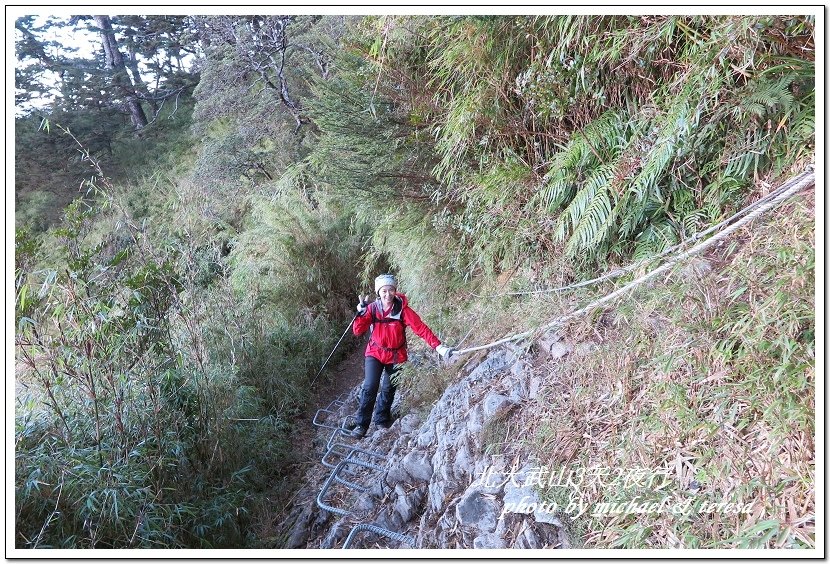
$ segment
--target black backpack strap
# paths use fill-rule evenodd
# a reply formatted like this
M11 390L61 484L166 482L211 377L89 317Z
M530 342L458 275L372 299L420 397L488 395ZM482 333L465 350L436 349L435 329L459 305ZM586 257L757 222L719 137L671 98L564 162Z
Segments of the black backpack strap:
M396 297L393 306L392 313L393 315L400 314L397 318L380 318L376 310L380 307L378 301L372 302L368 307L369 310L372 317L372 323L386 323L399 322L405 326L405 323L403 319L402 311L403 303L401 299Z

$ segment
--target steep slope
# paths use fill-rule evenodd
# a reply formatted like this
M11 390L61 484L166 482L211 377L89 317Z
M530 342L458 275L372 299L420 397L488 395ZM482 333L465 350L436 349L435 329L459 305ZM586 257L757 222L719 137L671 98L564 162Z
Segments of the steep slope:
M357 388L318 414L317 421L330 426L319 433L320 456L337 442L325 462L310 470L308 487L299 493L291 518L291 548L385 547L450 548L612 548L813 547L814 539L814 222L812 191L777 210L774 220L752 224L701 257L679 264L669 276L559 333L550 333L468 357L456 364L458 375L426 414L406 413L389 430L375 429L360 443L339 435L335 427L356 409Z
M413 545L423 548L503 547L534 548L569 546L568 539L553 516L539 520L516 513L500 519L505 504L533 493L493 474L508 475L507 455L495 456L487 453L486 437L494 422L505 419L521 402L530 400L541 384L542 378L534 374L520 349L504 348L477 359L468 361L460 370L467 375L447 389L423 422L418 414L410 413L396 421L389 430L375 429L361 442L340 435L337 442L375 453L354 452L352 458L380 466L378 470L360 467L356 476L343 472L342 477L356 484L357 488L331 481L320 501L348 513L340 516L323 510L315 502L328 474L316 469L295 510L295 527L289 547L330 548L340 545L357 523L367 523L411 537ZM317 418L328 423L341 421L356 409L357 387L343 400L343 406ZM354 547L380 545L386 541L397 542L371 533L354 543ZM325 429L319 437L326 440L333 430ZM337 464L343 457L329 456Z

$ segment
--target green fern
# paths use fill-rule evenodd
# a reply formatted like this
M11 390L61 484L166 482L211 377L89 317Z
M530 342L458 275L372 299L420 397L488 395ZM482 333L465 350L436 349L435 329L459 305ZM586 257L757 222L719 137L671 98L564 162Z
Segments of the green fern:
M596 152L604 153L609 160L618 155L625 140L623 119L618 112L609 111L592 122L579 134L574 135L566 146L548 161L549 171L543 180L543 187L539 194L541 198L541 209L553 212L566 205L576 196L575 185L582 174L600 163Z
M597 194L605 190L609 183L614 171L613 163L602 166L592 174L591 178L585 182L575 196L561 214L557 221L554 233L554 240L561 243L568 234L574 231L595 201Z
M679 242L677 228L669 219L665 217L649 223L646 227L635 240L635 249L633 255L635 261L643 260L647 258L661 254L663 251Z
M750 82L746 87L736 93L736 103L732 111L735 118L740 121L749 116L764 119L768 114L779 111L785 113L791 110L795 100L789 89L794 79L793 75L788 75L776 80L761 79Z
M609 219L612 214L612 207L607 191L600 189L596 193L590 205L574 229L573 233L566 246L566 251L571 257L582 251L594 251L598 245L598 236L609 223Z
M371 151L325 138L318 146L319 164L331 170L335 161L347 171L348 182L329 177L345 193L378 189L392 195L383 205L374 201L353 211L358 223L388 213L389 207L410 206L422 214L421 224L433 227L452 265L462 276L495 272L537 259L547 261L559 245L565 253L602 261L612 252L624 260L630 252L650 253L695 232L733 210L756 178L767 177L809 154L814 134L813 62L791 56L781 41L781 29L799 29L797 36L809 49L810 18L695 16L591 16L387 18L374 27L384 34L369 66L370 89L386 95L405 117L417 108L419 129L385 136L386 110L373 114L373 126L357 119L365 93L356 80L353 88L330 88L332 95L344 92L358 102L344 108L342 98L333 96L323 127L335 132L347 125L370 137ZM433 178L411 184L432 197L426 206L402 201L384 176L347 170L352 167L392 169L410 162L406 149L422 158L417 163ZM373 62L385 57L382 70ZM404 37L417 47L403 45Z

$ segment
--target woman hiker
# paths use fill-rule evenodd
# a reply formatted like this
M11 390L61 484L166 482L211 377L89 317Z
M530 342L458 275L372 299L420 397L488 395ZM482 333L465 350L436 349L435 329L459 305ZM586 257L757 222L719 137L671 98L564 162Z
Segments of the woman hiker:
M379 299L367 305L368 296L360 297L353 329L354 335L359 336L371 329L370 337L365 354L365 376L360 395L360 406L357 414L347 427L351 429L351 437L360 438L365 436L372 418L377 426L387 428L392 424L391 410L396 386L392 382L392 375L396 370L395 365L407 361L407 354L405 330L408 326L443 358L447 359L455 352L453 348L443 345L430 329L409 306L405 295L397 292L397 280L392 274L382 274L375 279L375 290Z

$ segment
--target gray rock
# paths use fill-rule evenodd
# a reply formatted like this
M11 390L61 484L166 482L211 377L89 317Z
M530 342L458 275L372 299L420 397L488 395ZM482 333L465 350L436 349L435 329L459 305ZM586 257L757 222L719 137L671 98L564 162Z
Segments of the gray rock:
M449 533L445 530L440 530L433 540L428 544L433 548L447 548L449 544Z
M463 526L476 529L482 532L491 532L495 529L499 513L497 503L492 499L484 494L476 488L470 488L465 494L456 507L456 517L459 523Z
M550 350L552 345L561 341L562 339L562 334L559 330L553 329L544 333L538 341L539 347L546 353L550 354Z
M462 368L461 366L461 371L468 374L475 370L476 367L480 365L482 359L478 356L470 356L466 364Z
M500 349L490 353L487 358L474 369L465 379L469 382L474 382L480 379L491 376L496 373L501 371L511 364L515 360L516 356L514 352L504 349Z
M507 480L507 476L500 472L494 472L485 476L479 476L474 483L483 493L491 495L497 495L501 493Z
M288 548L299 548L303 547L308 539L310 533L309 526L312 516L312 506L304 508L296 520L292 529L290 537L286 546Z
M411 477L405 470L400 462L398 462L387 469L384 479L385 482L388 486L393 487L400 483L407 483L411 481Z
M483 409L481 404L478 404L470 413L467 422L466 430L469 435L477 435L481 430L483 426Z
M437 529L449 530L453 529L457 525L457 520L455 514L455 508L451 503L449 507L442 513L437 522Z
M555 360L559 359L572 352L574 347L562 341L562 334L554 330L547 333L538 341L539 347L551 358Z
M573 346L569 344L561 342L553 344L548 351L549 354L552 359L557 360L569 354L573 351Z
M512 403L521 403L524 399L528 398L527 388L524 382L519 381L518 380L510 391L509 398Z
M403 523L409 522L416 516L416 512L422 503L425 495L425 488L421 487L410 492L400 491L396 487L396 493L399 493L395 503L395 510L401 517Z
M506 545L504 539L493 533L488 533L474 538L473 543L473 548L480 549L503 549Z
M504 511L508 513L532 513L535 509L539 507L541 501L537 492L535 484L529 478L532 471L538 467L533 464L527 464L513 475L504 485L504 498L503 496Z
M512 366L510 372L515 377L515 381L522 382L527 379L529 374L530 366L528 362L519 358Z
M310 527L312 529L319 529L330 519L332 515L326 511L320 510L314 512L314 519Z
M537 549L541 547L540 540L531 527L526 527L516 540L514 548L531 549Z
M507 408L514 403L506 396L494 392L490 392L485 399L483 403L483 411L484 417L488 420L507 409Z
M406 497L406 491L403 485L399 484L394 487L394 491L397 497Z
M426 452L420 451L412 451L404 457L402 464L405 471L416 480L429 481L433 474L433 468Z
M375 520L375 524L379 527L394 531L400 530L404 522L401 516L393 507L382 512Z
M327 549L333 548L338 542L346 537L347 531L342 519L333 525L328 534L321 542L320 548Z
M433 445L435 442L436 435L434 429L430 426L425 426L419 434L416 441L416 445L421 448L424 448Z
M369 489L368 493L373 497L378 499L382 499L390 492L391 488L382 480L373 480L368 485Z
M369 513L376 508L376 504L375 500L368 491L358 496L355 501L353 507L354 512L359 514L364 515Z
M433 474L433 479L437 479L441 481L448 482L455 479L454 469L451 464L441 463L434 466L438 468L438 471Z
M545 510L547 508L543 507L539 507L533 512L533 516L536 522L550 524L562 528L563 524L557 512L552 512Z
M473 461L468 446L464 443L458 448L452 468L455 477L460 480L472 474L473 470Z
M540 501L537 493L531 488L525 487L519 488L513 487L508 483L505 487L505 494L503 500L504 508L504 512L509 513L514 513L529 514L534 512L539 505Z
M445 482L441 481L432 481L428 486L428 502L430 511L437 512L440 508L444 506L444 500Z
M478 478L491 470L503 470L504 464L502 457L490 457L486 455L475 460L474 469L474 475Z
M409 434L415 431L419 426L421 422L420 417L416 414L408 414L399 420L400 430L401 434Z
M451 496L455 495L460 488L457 482L450 480L445 481L441 480L432 480L428 486L428 501L430 510L437 513L443 511L447 508L447 503Z

